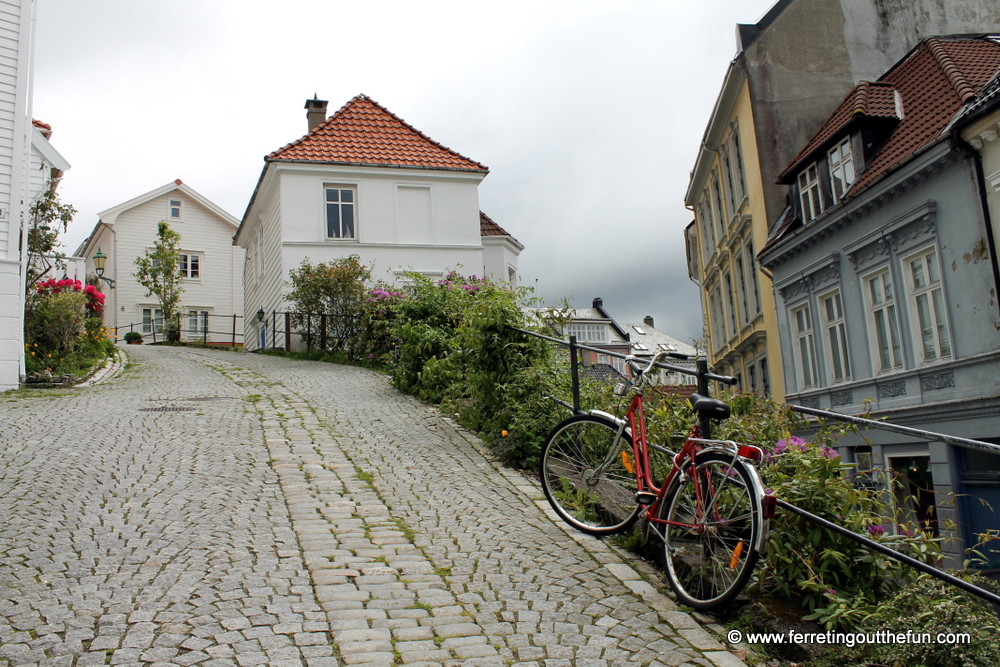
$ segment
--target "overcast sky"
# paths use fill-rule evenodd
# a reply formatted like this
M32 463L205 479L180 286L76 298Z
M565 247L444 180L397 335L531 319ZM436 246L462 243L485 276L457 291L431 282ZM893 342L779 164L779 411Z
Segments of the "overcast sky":
M618 321L637 321L652 314L658 328L687 342L702 331L700 301L686 274L682 231L694 215L683 207L683 197L703 131L735 49L735 24L757 22L775 0L562 0L342 2L338 0L39 0L33 116L53 126L52 143L72 166L59 189L62 200L80 211L63 240L72 253L97 222L97 213L179 178L238 218L242 218L268 153L306 133L304 102L315 93L334 110L363 92L438 142L488 166L491 172L479 188L481 208L526 246L519 260L522 279L549 304L568 296L580 308L599 296Z

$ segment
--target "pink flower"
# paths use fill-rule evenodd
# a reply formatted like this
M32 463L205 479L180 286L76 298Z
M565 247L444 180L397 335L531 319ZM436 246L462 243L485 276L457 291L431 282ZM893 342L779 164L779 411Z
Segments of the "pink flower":
M879 525L873 525L866 528L872 537L878 537L882 536L885 532L884 526Z

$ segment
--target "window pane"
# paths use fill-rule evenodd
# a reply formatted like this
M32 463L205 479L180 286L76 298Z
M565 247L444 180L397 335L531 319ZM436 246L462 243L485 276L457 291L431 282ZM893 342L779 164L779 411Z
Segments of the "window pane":
M941 356L950 356L952 353L950 343L950 338L944 308L942 293L940 289L933 291L932 295L933 297L935 316Z
M349 190L340 190L341 198L341 202L353 202L353 191Z
M340 201L339 196L341 191L334 189L326 189L326 202L336 202Z
M198 255L190 255L190 277L199 277L200 269L200 263Z
M940 275L939 275L935 252L931 252L926 258L928 269L929 283L935 283L940 281Z
M342 204L342 216L343 238L354 238L354 227L353 204Z
M889 323L889 328L891 337L893 358L893 367L902 365L900 342L898 326L896 318L894 305L889 305L886 310Z
M885 309L880 309L874 313L875 324L877 343L880 359L881 370L891 369L892 365L889 356L889 348L887 326L885 320Z
M926 281L924 271L923 258L918 259L910 262L911 268L911 272L913 279L914 288L920 288L926 286Z
M339 238L339 231L340 227L339 218L339 205L335 204L327 204L327 238Z
M928 296L925 292L916 297L917 314L918 314L920 333L924 360L931 360L936 358L936 354L934 342L934 328L931 319L930 306Z

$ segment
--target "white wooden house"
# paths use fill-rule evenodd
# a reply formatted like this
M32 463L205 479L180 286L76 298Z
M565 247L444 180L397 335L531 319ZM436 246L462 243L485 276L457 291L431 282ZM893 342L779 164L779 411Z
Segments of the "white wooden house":
M16 388L24 367L23 324L26 255L20 252L22 230L32 201L43 192L48 178L60 176L69 166L48 141L49 126L32 123L31 86L36 0L0 0L0 95L4 103L0 107L0 391Z
M243 250L231 243L239 220L179 180L168 184L102 212L94 229L75 254L86 258L88 276L95 272L94 257L99 251L107 258L104 276L114 281L114 290L104 283L102 290L106 293L105 324L116 329L120 338L131 329L149 337L162 330L162 316L156 296L148 296L134 276L136 259L152 249L157 237L158 223L166 220L172 229L181 235L181 271L184 276L180 310L182 337L188 340L224 343L232 341L235 321L237 343L242 341L243 289L242 278Z
M307 259L316 264L355 254L374 269L373 276L391 283L398 282L405 271L416 271L435 278L456 267L465 274L485 275L504 282L518 283L517 258L524 246L479 210L478 185L488 173L488 168L434 141L368 97L359 94L326 119L326 100L307 100L308 134L265 157L264 168L234 240L248 252L244 276L246 313L285 311L284 295L290 271ZM271 318L246 318L246 349L252 349L268 336Z

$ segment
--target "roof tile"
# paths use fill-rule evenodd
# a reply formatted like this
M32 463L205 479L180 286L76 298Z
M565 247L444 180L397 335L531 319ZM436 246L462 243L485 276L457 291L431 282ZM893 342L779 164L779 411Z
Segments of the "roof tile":
M488 172L487 167L448 148L430 138L367 96L359 94L301 138L266 156L267 161L303 161L328 163Z

